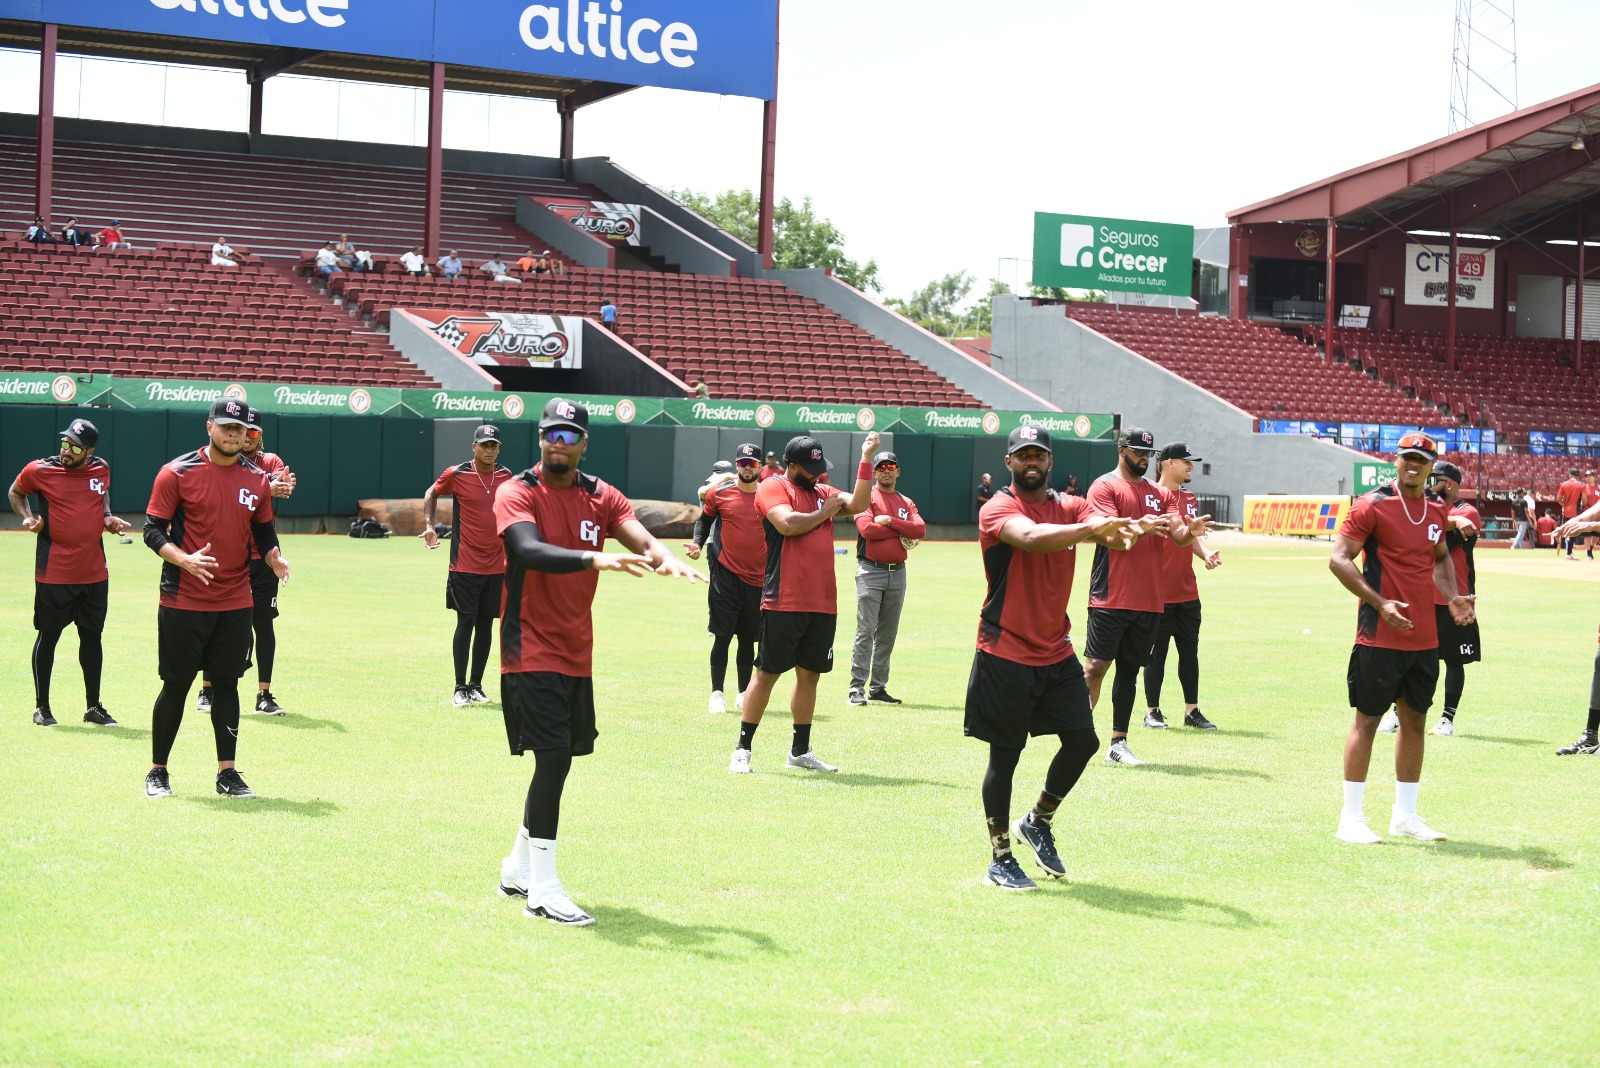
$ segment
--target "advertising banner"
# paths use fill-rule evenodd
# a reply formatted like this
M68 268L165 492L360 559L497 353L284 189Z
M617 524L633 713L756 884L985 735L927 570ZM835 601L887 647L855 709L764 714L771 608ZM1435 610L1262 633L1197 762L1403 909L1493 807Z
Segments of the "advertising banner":
M1397 478L1396 465L1391 462L1359 461L1354 463L1354 472L1353 479L1354 495L1358 496L1380 488Z
M555 0L542 4L513 0L0 0L0 18L287 48L437 62L599 82L683 89L772 100L776 85L777 0L584 0Z
M473 418L512 421L522 420L537 421L546 404L558 394L475 391L406 389L401 392L401 404L412 413L425 418ZM630 398L559 394L588 407L591 425L626 425L649 422L659 415L662 400L654 398Z
M1186 298L1192 294L1194 227L1184 225L1036 212L1034 234L1033 285L1152 293Z
M894 430L916 433L1004 438L1018 426L1036 426L1047 430L1057 439L1098 439L1114 437L1114 418L1108 414L1087 414L973 410L967 409L900 408Z
M593 236L616 243L636 246L641 244L641 206L634 204L583 200L542 196L532 198L577 228Z
M777 427L781 429L863 431L886 430L895 420L898 409L862 406L692 399L667 399L662 402L663 420L686 426L746 426L758 429Z
M1336 532L1349 508L1350 499L1346 497L1296 496L1289 495L1248 496L1244 498L1243 532L1317 536L1330 536Z
M111 376L83 374L79 375L42 373L0 372L0 404L31 403L55 405L88 402L109 387Z
M240 400L265 412L292 414L378 415L400 404L401 390L392 388L251 382L242 383L116 378L108 381L109 393L97 402L115 407L205 410L215 401L224 397Z
M575 369L582 368L582 318L518 313L442 310L407 308L428 329L459 354L475 363L486 366L532 367Z
M1408 243L1406 247L1404 302L1409 305L1445 306L1449 301L1450 261L1448 245ZM1458 265L1456 275L1457 308L1491 309L1495 308L1494 289L1495 252L1491 249L1469 248L1458 245Z

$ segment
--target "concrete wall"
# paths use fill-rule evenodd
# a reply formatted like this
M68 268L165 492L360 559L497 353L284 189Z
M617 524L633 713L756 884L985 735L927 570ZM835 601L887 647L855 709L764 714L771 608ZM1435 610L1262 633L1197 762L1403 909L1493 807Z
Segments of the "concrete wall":
M1004 410L1039 411L1054 410L1046 398L1028 390L876 302L821 269L767 271L763 274L813 299L926 366L974 396L988 407Z
M440 383L444 389L475 391L499 389L498 382L482 367L464 359L413 316L401 309L394 309L390 321L390 343Z
M1198 495L1229 496L1232 518L1239 520L1245 494L1287 493L1332 494L1352 492L1353 462L1363 458L1360 453L1310 437L1255 434L1252 416L1065 316L1059 307L1040 306L1017 297L1001 297L994 300L994 365L1066 411L1119 412L1123 425L1140 425L1151 431L1159 444L1183 440L1211 466L1209 475L1198 465L1190 489Z
M641 241L650 253L681 269L685 273L724 277L735 277L738 272L734 259L680 227L648 205L641 205Z
M603 157L586 157L572 161L568 175L569 179L594 185L606 192L612 201L645 205L676 225L734 260L742 277L761 277L762 266L759 254L742 241L685 208L665 193Z
M517 200L516 219L519 226L534 234L550 248L564 254L583 267L597 269L610 269L614 267L614 247L608 242L582 231L531 197L524 197Z

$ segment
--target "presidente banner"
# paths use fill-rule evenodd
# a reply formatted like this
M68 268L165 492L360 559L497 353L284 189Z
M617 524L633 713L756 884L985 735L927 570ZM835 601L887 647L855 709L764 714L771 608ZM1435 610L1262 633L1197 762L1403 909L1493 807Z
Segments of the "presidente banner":
M559 395L588 406L591 425L626 425L649 422L658 416L663 402L657 398L606 397L570 394L407 389L398 391L403 410L424 418L472 418L514 421L525 419L536 422L548 402Z
M1449 301L1450 261L1448 245L1428 245L1412 243L1406 246L1404 304L1442 306ZM1458 263L1455 274L1458 308L1491 309L1495 308L1494 289L1495 252L1491 249L1468 248L1457 245Z
M641 244L641 206L636 204L583 200L542 196L534 196L533 199L580 230L593 236L616 243L637 246Z
M90 402L109 388L112 377L105 375L52 373L0 372L0 404L31 403L57 405Z
M407 308L409 312L456 352L476 364L490 366L578 369L582 367L582 338L583 320L579 318L520 313L442 310Z
M544 4L512 0L0 0L0 18L296 49L427 61L590 81L693 90L770 100L776 95L777 0L555 0Z
M402 390L391 388L253 382L241 383L119 378L107 378L107 388L95 403L116 407L147 409L205 410L215 401L224 397L240 400L265 412L292 414L366 415L381 414L399 405Z
M1187 225L1035 212L1033 284L1037 286L1152 293L1187 298L1192 291L1194 228Z
M1243 532L1317 536L1333 535L1350 507L1349 497L1296 496L1289 495L1255 496L1247 495L1244 499Z
M920 408L900 408L894 429L915 433L993 437L1004 437L1019 426L1035 426L1049 431L1055 439L1098 439L1115 436L1115 419L1109 414L1088 414Z

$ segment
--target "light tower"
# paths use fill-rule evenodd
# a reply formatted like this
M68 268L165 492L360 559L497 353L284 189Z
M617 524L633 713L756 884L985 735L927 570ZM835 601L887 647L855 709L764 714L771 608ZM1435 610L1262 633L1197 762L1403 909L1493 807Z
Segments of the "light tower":
M1449 132L1460 130L1518 107L1515 0L1457 0L1452 53Z

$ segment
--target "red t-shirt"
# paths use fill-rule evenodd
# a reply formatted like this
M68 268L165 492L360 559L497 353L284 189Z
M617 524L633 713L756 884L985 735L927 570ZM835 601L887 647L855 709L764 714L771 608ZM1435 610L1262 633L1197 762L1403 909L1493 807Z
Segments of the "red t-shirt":
M763 482L770 478L779 476L785 474L785 469L780 467L768 467L764 466L759 470L758 482Z
M194 611L229 611L253 606L248 562L255 542L251 523L271 523L274 518L268 478L252 464L240 462L224 466L211 462L209 447L176 458L157 471L147 515L171 521L169 539L184 552L192 554L209 544L208 554L217 561L209 586L169 562L162 565L160 602L163 606Z
M1454 566L1458 593L1464 595L1475 594L1475 567L1473 559L1473 552L1478 535L1466 539L1459 531L1449 530L1446 535L1446 543ZM1447 516L1463 515L1479 530L1483 529L1481 515L1473 505L1459 498L1455 503L1445 505ZM1442 591L1438 591L1435 583L1435 602L1439 605L1448 604Z
M1199 593L1194 570L1194 544L1179 546L1169 538L1160 540L1162 567L1162 584L1165 604L1176 604L1199 601ZM1179 515L1187 521L1199 516L1197 499L1194 494L1181 488L1174 494Z
M1415 501L1400 496L1392 483L1356 499L1337 533L1363 545L1363 576L1381 597L1410 605L1404 612L1413 624L1412 629L1402 630L1382 623L1377 610L1363 601L1359 605L1357 645L1400 650L1423 650L1437 647L1435 614L1434 547L1443 536L1447 525L1444 507L1438 499L1427 497Z
M1583 489L1582 503L1586 509L1600 502L1600 485L1590 485L1585 482Z
M834 563L832 519L804 534L790 537L783 536L765 517L775 506L786 505L801 514L814 512L826 497L839 493L837 488L819 482L810 490L802 489L784 475L761 482L756 493L756 507L762 518L767 549L761 608L767 611L810 612L837 615L837 587Z
M30 462L14 480L20 493L36 497L33 510L44 523L37 532L36 557L36 581L49 584L92 584L108 580L108 570L102 542L110 481L109 464L95 456L76 467L68 467L56 456Z
M909 554L901 542L901 537L920 539L926 535L926 525L910 498L897 492L885 492L874 484L867 510L853 517L858 530L857 555L871 560L889 563L904 562ZM887 525L875 523L875 516L888 515L892 521Z
M593 630L591 609L600 574L593 569L561 574L512 568L506 575L501 630L501 673L552 672L575 677L592 676ZM540 476L542 464L511 478L496 494L493 511L497 539L516 523L534 523L543 542L556 547L599 552L622 523L635 517L631 504L620 491L596 478L578 472L573 486L563 489L545 485Z
M763 583L766 565L767 548L762 518L756 507L756 493L743 491L738 484L730 484L708 492L704 502L704 514L709 519L720 518L718 563L748 585L759 586Z
M240 458L245 461L253 464L267 476L270 482L280 473L287 469L287 465L278 454L263 451ZM260 559L260 554L252 541L251 550L251 557L252 561Z
M1557 492L1557 498L1560 504L1564 518L1570 519L1575 517L1580 511L1580 506L1585 494L1585 484L1575 479L1570 478L1559 484Z
M487 477L477 470L473 460L445 469L432 486L436 495L454 497L454 531L451 539L449 571L486 575L503 574L506 568L505 546L498 535L495 508L495 490L514 476L508 467L496 464L491 475Z
M1000 531L1007 521L1019 515L1036 523L1075 524L1093 513L1084 498L1050 493L1044 502L1029 502L1018 497L1010 487L1001 488L979 511L980 544L987 580L987 595L981 611L976 648L999 657L1031 666L1048 666L1073 655L1067 610L1077 563L1075 545L1059 552L1028 553L1001 541Z
M1120 551L1097 545L1091 573L1090 607L1162 613L1168 600L1162 589L1163 538L1153 534L1139 539L1130 549ZM1095 479L1087 495L1089 514L1115 516L1136 519L1149 514L1176 513L1176 498L1160 485L1144 480L1128 481L1114 471Z

